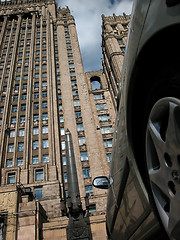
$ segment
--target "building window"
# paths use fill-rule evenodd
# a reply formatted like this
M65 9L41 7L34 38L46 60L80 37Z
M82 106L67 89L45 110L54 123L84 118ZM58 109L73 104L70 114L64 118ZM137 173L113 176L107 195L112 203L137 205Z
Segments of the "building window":
M33 130L33 135L38 135L39 133L39 128L38 127L34 127Z
M94 100L102 100L103 98L103 94L94 94Z
M67 165L66 156L62 156L63 166L66 166Z
M70 74L71 77L75 77L76 75L74 71L71 71Z
M104 134L109 134L113 133L113 131L112 126L105 126L101 127L101 133Z
M79 107L80 105L80 101L78 100L74 100L74 107Z
M125 53L125 47L120 47L122 53Z
M7 180L7 184L15 184L15 173L8 173Z
M43 148L48 148L49 146L49 144L48 139L44 139L43 142Z
M16 122L16 117L11 117L11 124L15 124Z
M10 144L8 144L8 152L14 152L14 144L12 143Z
M17 72L21 72L21 67L17 67Z
M91 89L94 90L100 90L101 88L101 86L100 77L97 76L91 77L90 81L91 79Z
M106 156L108 163L112 162L111 161L111 153L107 153Z
M19 142L18 145L18 151L24 151L24 143L23 142Z
M40 51L38 50L36 50L36 54L37 56L40 55Z
M24 75L23 78L23 80L27 81L28 79L28 75Z
M79 132L80 131L84 131L83 123L77 123L77 131Z
M42 67L42 69L47 69L47 65L45 64L43 64ZM46 74L47 74L47 73L46 72ZM47 77L47 76L46 75L46 77Z
M25 116L20 116L20 123L25 123Z
M19 130L19 136L22 137L24 136L25 130L24 128L20 129Z
M42 104L42 108L47 108L48 104L47 105L47 101L43 101Z
M110 116L107 114L103 114L105 115L100 115L98 116L99 120L99 121L103 122L108 121L110 120Z
M69 47L71 47L71 43L66 43L66 45L67 49Z
M43 197L43 189L40 185L39 187L34 187L34 191L35 199L42 199Z
M35 179L36 181L40 181L44 180L44 176L43 169L39 169L35 171Z
M81 117L81 111L75 111L76 120L77 119Z
M64 182L67 183L68 181L67 176L67 172L64 172Z
M89 213L97 212L96 211L96 204L90 204L89 207Z
M89 186L85 186L86 197L87 196L88 197L92 195L93 195L93 186L91 185L87 185Z
M63 141L61 142L62 150L65 150L65 141Z
M34 84L34 88L39 88L39 82L35 82Z
M118 39L118 43L119 45L123 45L124 43L123 39Z
M7 169L8 167L12 167L13 163L12 159L7 159L6 165Z
M15 130L11 130L9 136L11 138L15 137Z
M13 105L15 106L12 106L12 112L16 112L17 110L17 105Z
M38 154L37 156L33 156L32 159L32 164L38 164L39 163L39 159Z
M72 88L73 86L77 86L77 84L76 80L72 80L71 83Z
M7 86L4 86L3 88L3 92L6 92L7 90Z
M17 101L18 99L18 95L14 95L13 97L13 101Z
M39 108L39 102L35 102L34 105L34 110L40 109Z
M23 84L23 89L27 89L27 84Z
M38 99L39 97L39 92L35 92L34 94L34 98Z
M59 119L60 123L63 123L64 121L64 119L62 115L60 115Z
M107 148L111 148L112 146L112 139L107 139L105 140L104 141L104 147Z
M4 110L4 107L0 107L0 114L3 114Z
M32 145L33 150L34 150L38 149L39 145L39 144L38 140L34 140L36 141L33 141L33 147Z
M48 113L44 113L43 112L42 117L43 122L44 120L48 120Z
M98 111L103 110L107 110L108 108L106 103L99 103L101 104L96 104L96 108Z
M1 102L5 102L5 96L2 96L1 98Z
M86 144L86 142L85 137L80 137L78 138L79 142L80 147L81 146L85 144Z
M128 28L127 24L124 24L122 25L124 29L125 30L129 29Z
M47 77L47 73L45 72L43 73L42 74L42 78L46 78Z
M83 177L86 178L90 178L91 176L90 172L90 168L88 167L84 167L83 170Z
M70 63L69 66L70 69L74 68L74 64L72 63Z
M59 105L59 111L62 111L63 109L62 105Z
M43 91L42 94L43 99L44 98L47 97L47 91Z
M35 75L35 79L39 79L39 73L36 73Z
M42 82L42 87L47 87L47 82L45 81Z
M78 90L72 90L73 97L74 96L78 96Z
M65 132L64 128L60 128L61 137L62 136L66 135L65 134Z
M71 61L73 61L73 56L68 56L68 60ZM68 39L67 37L66 40L70 40L70 38Z
M39 115L38 114L34 114L33 117L33 122L39 121Z
M43 126L42 128L42 132L43 134L47 134L48 132L48 126Z
M46 54L46 50L42 50L42 54Z
M23 164L23 159L24 158L20 157L18 158L17 159L17 166L22 166Z
M49 161L49 154L44 154L43 157L43 163L48 163Z
M21 107L21 111L25 111L26 109L26 104L22 104Z
M81 161L87 161L88 159L87 151L83 151L85 152L80 152L81 157Z
M6 216L1 214L0 217L0 239L2 240L6 239Z

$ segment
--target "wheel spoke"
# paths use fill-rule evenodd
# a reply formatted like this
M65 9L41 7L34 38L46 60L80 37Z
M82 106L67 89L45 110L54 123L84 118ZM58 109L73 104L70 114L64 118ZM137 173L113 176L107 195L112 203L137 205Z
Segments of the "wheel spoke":
M180 219L179 214L180 204L179 200L178 200L180 196L178 196L179 194L179 190L176 195L173 197L171 197L170 204L170 212L169 219L168 228L167 230L170 236L174 239L179 239L180 233Z
M148 128L153 144L156 150L158 157L160 163L161 161L162 157L163 159L164 149L164 142L161 137L160 134L157 129L154 125L150 119L149 123L149 127Z
M169 114L168 123L166 135L166 141L167 141L172 144L176 143L177 141L176 136L176 132L177 130L175 124L175 119L174 112L176 106L178 106L174 103L170 102L169 105Z
M168 186L165 184L164 179L165 179L164 176L167 175L164 170L163 171L161 167L160 169L156 170L151 169L150 171L149 169L149 175L151 183L153 183L162 193L168 197L169 193L168 190ZM158 196L157 197L158 199Z

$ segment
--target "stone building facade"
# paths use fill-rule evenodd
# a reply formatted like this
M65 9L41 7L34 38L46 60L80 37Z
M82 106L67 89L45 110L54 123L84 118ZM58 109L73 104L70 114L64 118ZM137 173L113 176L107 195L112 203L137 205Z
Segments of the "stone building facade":
M117 16L114 14L111 16L106 17L102 14L102 42L103 64L103 71L107 80L109 90L110 90L113 101L114 106L116 109L118 97L118 92L121 87L121 73L125 51L128 32L130 20L130 15L126 15L124 12L123 16Z
M66 239L66 228L68 221L65 209L68 192L65 144L65 130L69 129L72 135L79 185L81 199L84 211L86 209L86 220L91 227L92 239L106 239L105 224L106 198L106 190L93 189L92 179L99 175L108 175L115 113L112 96L109 90L109 82L101 71L85 73L83 67L76 29L75 21L68 8L59 9L54 0L19 0L5 1L1 0L0 5L0 167L1 171L0 178L0 239Z

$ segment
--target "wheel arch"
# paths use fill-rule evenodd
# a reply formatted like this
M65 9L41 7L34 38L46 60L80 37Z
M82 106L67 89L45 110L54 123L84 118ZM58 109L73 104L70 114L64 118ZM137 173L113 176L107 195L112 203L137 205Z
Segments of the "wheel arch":
M177 24L166 28L155 34L144 46L140 52L137 58L131 77L127 95L127 126L128 136L140 173L145 180L144 171L144 144L145 126L147 122L147 116L151 109L153 104L162 96L168 94L169 89L168 88L169 84L173 84L176 89L177 82L175 80L170 83L167 82L168 77L157 81L156 77L159 73L163 72L166 77L171 72L168 70L174 68L180 75L180 35L178 34L180 31L180 24ZM167 85L167 89L161 92L161 89L157 95L156 94L153 89L156 89L162 85L164 89ZM172 95L178 95L176 93L172 91ZM179 67L178 64L178 59L179 61ZM151 101L148 100L151 98Z

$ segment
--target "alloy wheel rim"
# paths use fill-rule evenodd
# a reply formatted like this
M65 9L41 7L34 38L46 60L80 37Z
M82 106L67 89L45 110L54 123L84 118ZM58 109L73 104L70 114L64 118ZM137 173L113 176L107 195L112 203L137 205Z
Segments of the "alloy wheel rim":
M167 97L160 100L155 104L150 113L148 122L147 126L146 137L146 157L149 176L151 186L153 195L157 208L160 217L164 227L171 239L179 239L180 233L180 212L179 214L180 206L180 100L171 97Z

